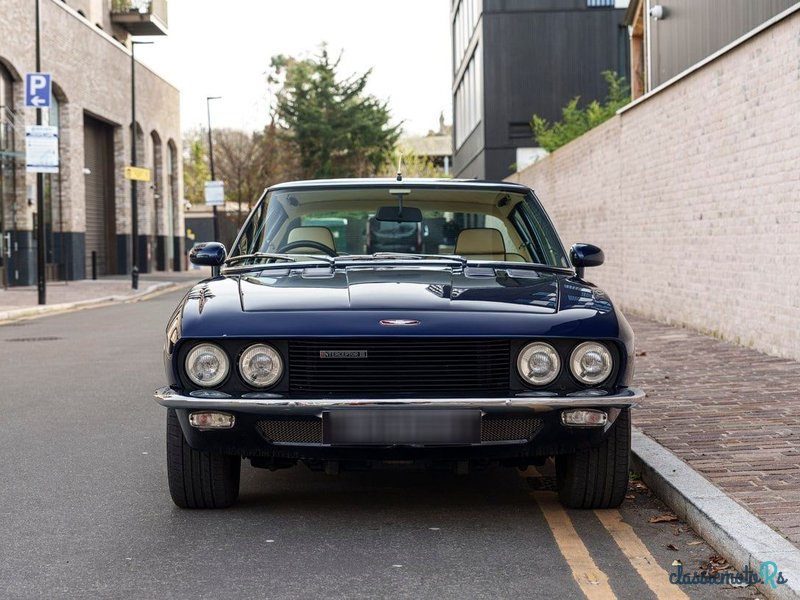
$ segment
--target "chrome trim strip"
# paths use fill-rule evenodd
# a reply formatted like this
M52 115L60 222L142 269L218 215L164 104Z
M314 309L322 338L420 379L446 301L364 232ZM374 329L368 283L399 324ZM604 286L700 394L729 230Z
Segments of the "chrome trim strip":
M490 409L515 408L525 408L541 412L564 408L627 407L638 406L646 395L641 389L629 388L619 394L606 396L554 397L446 398L349 399L345 398L332 398L295 399L279 398L274 399L248 398L199 398L179 394L169 387L164 387L157 390L154 395L156 401L164 407L200 410L236 410L253 413L293 412L293 409L318 411L346 407L362 407L371 408L393 406L416 408L486 408Z

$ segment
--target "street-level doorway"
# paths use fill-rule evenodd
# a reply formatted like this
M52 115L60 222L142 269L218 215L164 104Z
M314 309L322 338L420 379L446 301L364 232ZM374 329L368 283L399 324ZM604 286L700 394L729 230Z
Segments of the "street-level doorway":
M86 277L91 278L93 274L93 252L95 258L97 276L116 273L116 212L115 208L113 127L88 115L84 115L84 147L86 219L85 257Z

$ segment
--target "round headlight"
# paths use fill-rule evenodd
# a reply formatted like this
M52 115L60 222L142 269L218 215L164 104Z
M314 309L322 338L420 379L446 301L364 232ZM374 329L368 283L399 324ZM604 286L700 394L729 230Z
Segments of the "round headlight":
M280 377L284 369L280 355L274 348L263 344L257 344L249 347L243 352L239 360L239 370L245 382L253 387L264 388L273 385Z
M227 356L223 350L214 344L200 344L191 350L186 359L186 373L193 383L203 387L212 387L217 385L225 379L229 370L229 362Z
M518 371L522 378L529 383L536 385L545 385L553 381L557 376L560 370L560 357L554 348L548 344L540 342L536 342L525 346L518 356L517 363Z
M613 360L609 351L604 345L596 342L586 342L577 346L572 352L570 360L570 368L574 376L582 383L591 385L603 382L611 373L613 366Z

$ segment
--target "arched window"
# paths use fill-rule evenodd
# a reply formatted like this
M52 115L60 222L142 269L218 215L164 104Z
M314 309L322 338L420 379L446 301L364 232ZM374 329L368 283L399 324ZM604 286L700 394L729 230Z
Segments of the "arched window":
M178 162L176 144L171 138L167 145L167 149L165 179L165 205L167 209L167 233L168 241L167 245L168 255L168 263L170 268L178 272L181 268L181 260L182 256L179 249L180 239L176 238L176 222L179 210L177 206L178 197L177 184L178 186L177 174Z
M165 270L167 262L165 230L163 204L164 193L162 144L161 139L157 131L153 130L151 134L152 160L152 177L151 182L153 194L153 222L152 231L155 246L155 270Z
M8 285L8 275L5 244L7 243L6 232L10 228L11 208L14 202L16 193L15 178L15 155L14 122L15 116L13 99L14 95L14 81L10 72L0 62L0 251L0 285Z

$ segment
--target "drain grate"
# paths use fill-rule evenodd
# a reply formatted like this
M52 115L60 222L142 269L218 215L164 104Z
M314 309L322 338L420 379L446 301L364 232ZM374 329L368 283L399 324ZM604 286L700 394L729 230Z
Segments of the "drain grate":
M30 342L53 341L60 340L63 338L52 336L44 336L40 337L31 337L9 338L4 341L11 342Z

